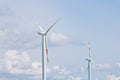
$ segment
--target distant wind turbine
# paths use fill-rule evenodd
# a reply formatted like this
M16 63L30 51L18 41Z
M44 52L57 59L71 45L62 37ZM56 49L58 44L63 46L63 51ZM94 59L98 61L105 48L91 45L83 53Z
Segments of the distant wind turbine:
M48 52L47 45L46 36L47 34L51 29L59 20L56 21L56 22L49 27L46 31L37 23L35 24L39 25L39 27L41 31L42 32L38 32L38 34L42 36L42 80L46 80L46 55L47 57L47 62L49 62L48 57ZM45 52L46 50L46 54L45 56Z
M91 80L91 62L94 63L95 63L93 59L91 57L91 43L89 41L88 43L89 55L87 59L86 59L88 62L88 69L87 67L88 73L88 80Z

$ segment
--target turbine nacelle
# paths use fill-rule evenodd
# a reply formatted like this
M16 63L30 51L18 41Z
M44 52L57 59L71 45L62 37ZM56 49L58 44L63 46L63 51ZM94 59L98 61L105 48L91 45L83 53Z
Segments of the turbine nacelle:
M84 59L86 60L90 62L91 62L91 58L86 58L88 59Z
M94 65L95 63L95 61L91 58L86 58L88 59L84 59L86 60L93 63Z

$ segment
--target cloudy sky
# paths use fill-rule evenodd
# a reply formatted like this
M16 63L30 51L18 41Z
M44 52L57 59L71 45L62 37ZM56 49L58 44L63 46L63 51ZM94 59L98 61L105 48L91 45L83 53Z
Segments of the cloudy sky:
M41 60L42 62L41 55L41 36L36 33L41 31L36 23L37 22L46 30L50 26L58 19L60 20L49 33L47 36L49 51L49 63L47 63L47 79L50 80L87 80L87 61L85 60L88 56L89 51L88 50L88 41L92 42L91 43L91 54L94 61L92 64L92 80L120 80L120 36L119 38L120 30L120 0L58 0L50 0L52 1L46 0L0 0L0 80L41 80Z

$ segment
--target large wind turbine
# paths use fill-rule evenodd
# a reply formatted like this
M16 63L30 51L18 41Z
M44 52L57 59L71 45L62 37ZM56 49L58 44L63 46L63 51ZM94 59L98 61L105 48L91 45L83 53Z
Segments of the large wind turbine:
M49 27L46 31L39 25L39 27L41 31L42 32L38 32L38 34L42 36L42 80L46 80L46 57L48 54L47 44L46 37L47 34L51 29L59 20L56 21L56 22ZM45 53L46 50L46 55ZM48 62L48 57L47 60Z
M89 54L88 58L86 59L88 62L88 69L87 67L88 73L88 80L91 80L91 62L93 62L94 63L91 57L91 47L90 42L88 42Z

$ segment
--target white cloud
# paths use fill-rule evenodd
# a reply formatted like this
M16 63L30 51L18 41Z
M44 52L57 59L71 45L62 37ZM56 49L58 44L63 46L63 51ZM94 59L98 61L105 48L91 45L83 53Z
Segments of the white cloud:
M31 61L30 56L25 52L19 53L18 51L14 50L8 50L5 54L1 60L0 58L0 74L2 74L2 72L13 75L13 76L18 75L31 75L31 78L38 79L40 79L42 76L41 77L42 73L42 66L41 62L36 61L32 62ZM48 65L46 68L46 72L51 79L57 79L57 80L61 79L70 80L80 80L80 78L79 77L71 76L72 72L64 67L62 67L58 65L50 67Z
M24 52L20 54L15 50L11 50L7 51L7 52L4 56L4 60L6 68L9 73L16 74L26 73L26 71L22 70L24 67L28 66L30 62L30 58L28 54L25 52Z
M71 72L68 70L64 68L62 69L61 69L59 73L63 75L69 75Z
M9 80L6 78L0 78L0 80Z
M79 77L69 76L69 80L81 80L81 78Z
M29 53L23 52L19 53L18 51L14 50L8 50L5 54L0 60L0 74L2 74L2 72L13 75L13 76L17 75L21 76L19 75L24 75L28 77L27 75L32 75L30 76L29 77L36 80L41 78L42 73L41 69L42 71L42 66L41 62L36 61L32 62L31 63L31 59L29 55L27 54ZM49 79L58 80L82 80L82 78L80 77L78 77L77 73L76 75L70 70L63 66L57 65L54 66L54 65L50 67L48 65L46 69L47 77L51 78ZM114 66L112 67L111 65L107 64L97 64L95 68L96 69L103 69L107 70L105 69L109 70L113 68ZM120 78L120 77L116 77L115 75L111 75L106 78L109 80L119 80ZM85 71L83 67L79 68L84 72ZM119 63L117 63L117 66L119 66Z
M108 75L107 78L107 80L120 80L120 77L118 77L114 75Z
M84 74L85 70L83 67L80 67L80 69Z
M75 76L67 75L69 76L59 75L54 75L54 79L57 80L81 80L83 79L77 76Z
M56 65L57 66L53 66L52 70L53 68L53 71L57 71L58 73L59 74L64 75L68 75L72 72L69 70L68 70L64 67L63 67Z
M56 65L57 66L53 66L53 70L60 70L60 66Z
M30 57L26 52L18 53L18 51L14 50L8 50L4 56L0 61L0 70L11 74L34 74L32 75L37 74L37 71L39 75L40 73L36 70L34 69L36 68L41 71L41 66L39 62L35 62L31 63ZM37 66L40 65L39 67Z
M62 45L68 43L70 38L67 36L63 34L59 33L51 33L49 37L50 42L56 45Z
M110 69L111 67L111 65L109 64L99 64L95 63L94 68L97 69Z
M0 61L0 72L8 73L14 75L30 75L35 76L43 74L42 73L41 69L42 70L41 62L36 62L38 61L32 62L31 61L30 56L25 52L19 53L18 51L14 50L8 50L4 56ZM47 69L47 74L49 71L49 69Z
M32 65L33 70L34 69L38 69L40 65L41 67L42 65L42 63L40 62L33 62Z
M57 65L55 66L53 66L53 71L54 74L53 77L55 80L81 80L81 78L77 76L73 76L72 72L64 67ZM54 73L54 72L58 72L56 73Z
M120 63L116 63L119 68L120 68Z

